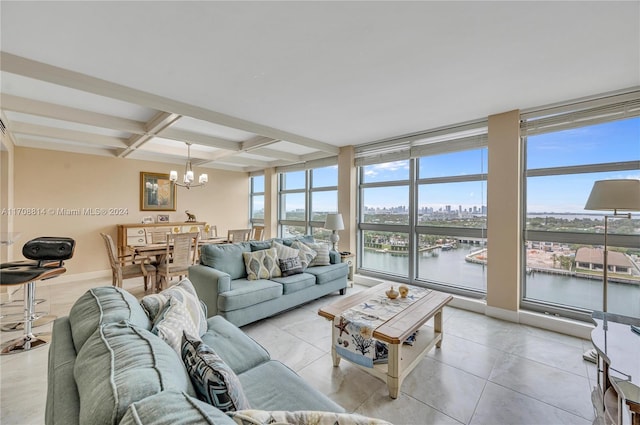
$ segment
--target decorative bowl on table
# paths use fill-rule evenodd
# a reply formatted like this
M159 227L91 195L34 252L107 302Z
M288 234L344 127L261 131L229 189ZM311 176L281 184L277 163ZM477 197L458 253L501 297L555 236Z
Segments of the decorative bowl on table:
M388 291L385 292L388 298L392 299L396 299L398 297L399 293L399 292L394 289L393 284Z

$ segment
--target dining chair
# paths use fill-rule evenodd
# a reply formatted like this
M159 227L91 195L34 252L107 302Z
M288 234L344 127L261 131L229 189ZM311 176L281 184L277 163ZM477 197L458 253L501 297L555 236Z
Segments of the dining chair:
M252 231L251 240L262 241L264 238L264 232L265 226L261 225L257 225L253 226Z
M217 227L216 225L212 225L206 224L203 229L203 238L201 239L208 239L218 237Z
M167 288L170 279L175 276L179 276L180 279L188 274L188 268L195 263L197 257L199 233L195 232L191 233L182 233L172 234L167 238L166 247L166 254L162 263L158 264L157 269L158 276L156 289L160 291Z
M228 230L227 241L229 243L246 241L250 240L252 229L238 229Z
M104 233L100 233L105 243L112 271L112 285L118 287L122 288L123 280L131 278L144 277L144 287L145 291L149 288L149 283L156 282L156 267L151 264L148 257L131 255L118 256L116 250L114 242L110 235Z
M145 230L146 236L146 242L149 244L166 243L167 236L170 232L165 229L152 228Z

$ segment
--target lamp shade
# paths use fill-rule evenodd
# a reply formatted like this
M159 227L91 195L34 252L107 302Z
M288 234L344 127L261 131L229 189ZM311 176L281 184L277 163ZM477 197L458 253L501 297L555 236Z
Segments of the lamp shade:
M585 206L585 210L598 210L602 211L607 210L636 211L640 211L640 180L632 179L612 179L610 180L601 180L595 182L589 197Z
M339 213L329 213L331 214L327 214L326 219L324 226L325 229L332 230L342 230L344 229L344 225L342 217L343 216Z

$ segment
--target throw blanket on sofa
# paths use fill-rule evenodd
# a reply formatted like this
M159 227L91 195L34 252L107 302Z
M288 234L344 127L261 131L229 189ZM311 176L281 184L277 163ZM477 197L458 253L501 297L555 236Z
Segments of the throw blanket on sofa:
M333 324L338 331L333 333L334 337L333 343L338 354L348 360L366 367L372 368L374 364L386 357L387 349L385 343L375 340L372 336L375 329L400 312L417 300L431 292L429 289L411 286L411 291L406 298L397 298L392 300L383 294L375 298L344 311L340 316L335 316Z

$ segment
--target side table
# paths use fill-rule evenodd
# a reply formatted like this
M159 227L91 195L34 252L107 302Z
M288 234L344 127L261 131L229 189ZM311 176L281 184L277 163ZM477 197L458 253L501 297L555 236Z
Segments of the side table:
M625 425L640 425L640 335L632 331L631 326L640 326L640 319L605 312L593 311L592 318L596 326L591 335L591 339L598 355L598 385L606 424Z
M355 254L347 252L341 252L341 262L343 263L347 263L349 267L349 270L347 278L349 287L353 287L353 277L355 264Z

